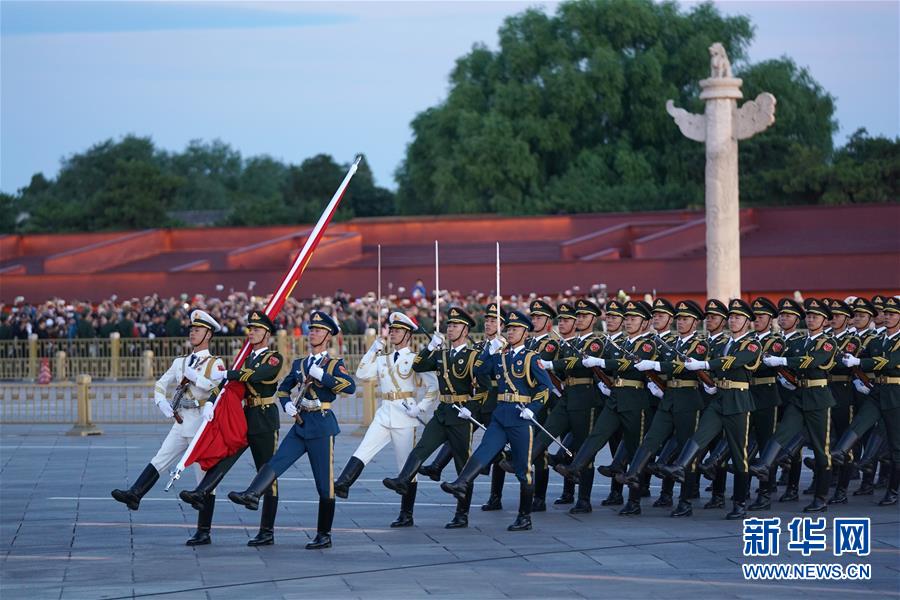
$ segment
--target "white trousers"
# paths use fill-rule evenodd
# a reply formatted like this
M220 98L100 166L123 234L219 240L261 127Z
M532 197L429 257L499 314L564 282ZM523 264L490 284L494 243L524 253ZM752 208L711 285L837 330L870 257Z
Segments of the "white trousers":
M151 463L164 478L167 474L169 469L183 456L202 421L199 409L182 409L180 413L184 421L180 424L176 422L172 427L155 456L151 459ZM198 463L194 463L192 467L198 484L202 480L204 473L200 468Z
M391 428L376 416L368 429L361 443L352 455L367 464L389 443L393 443L398 472L402 468L416 443L416 427Z

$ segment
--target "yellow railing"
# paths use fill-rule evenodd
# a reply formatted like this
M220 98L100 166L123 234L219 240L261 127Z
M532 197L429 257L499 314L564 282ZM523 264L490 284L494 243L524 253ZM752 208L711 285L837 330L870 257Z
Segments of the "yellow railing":
M191 351L187 338L121 338L117 332L107 338L81 339L39 339L34 335L28 340L0 340L0 380L24 380L37 381L40 377L42 369L49 369L51 380L57 382L74 379L75 374L89 374L95 380L111 380L134 379L154 380L165 372L175 358ZM370 335L350 335L332 339L331 354L343 357L348 369L353 372L374 338ZM288 336L285 331L279 331L272 345L284 355L288 365L294 358L307 355L307 338ZM229 361L237 354L245 341L245 337L213 337L210 348L212 354L224 357ZM413 349L417 350L427 343L428 336L418 335L413 338ZM477 340L483 337L479 334L471 336Z

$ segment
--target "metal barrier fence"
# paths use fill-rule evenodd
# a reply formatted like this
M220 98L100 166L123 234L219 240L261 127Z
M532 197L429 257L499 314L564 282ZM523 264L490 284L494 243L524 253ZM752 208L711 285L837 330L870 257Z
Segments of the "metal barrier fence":
M176 357L190 353L190 347L186 338L121 338L117 332L107 338L81 339L38 339L36 335L27 340L0 340L0 380L38 380L43 369L48 369L51 381L59 382L71 379L77 374L89 374L94 379L137 379L154 380L162 375ZM348 369L353 372L367 349L375 338L371 335L347 335L332 339L331 354L343 357ZM307 338L290 336L284 331L278 331L273 346L285 356L288 365L294 358L307 355ZM242 337L213 337L210 347L211 354L226 358L227 363L238 353L246 338ZM411 346L416 350L427 343L428 336L416 335ZM471 336L480 340L482 334Z
M25 423L69 423L87 425L94 423L163 424L173 422L164 417L154 403L153 381L92 381L91 376L81 375L75 381L46 384L0 382L0 424ZM354 396L341 396L332 406L339 423L361 424L372 422L363 420L367 412L363 405L368 401L374 406L374 389L370 386L363 386ZM292 420L282 413L282 421L286 423ZM79 407L79 397L84 399Z

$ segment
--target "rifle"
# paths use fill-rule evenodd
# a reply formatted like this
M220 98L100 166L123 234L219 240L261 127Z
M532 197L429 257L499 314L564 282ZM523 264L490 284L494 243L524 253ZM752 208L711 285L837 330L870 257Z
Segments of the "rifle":
M574 344L563 338L555 329L551 329L551 333L559 342L567 347L572 351L580 358L584 358L585 356ZM604 383L607 387L612 388L612 382L608 375L603 370L598 367L591 367L592 372L597 380Z
M306 393L314 382L314 378L310 375L308 373L299 392L299 399L301 403L304 400ZM297 425L303 425L303 420L301 415L301 411L299 403L297 406L297 412L294 416L294 419ZM328 363L329 359L326 355L323 359L321 366L324 370Z
M664 392L666 388L666 385L659 375L652 371L648 371L643 373L645 377L654 383ZM607 338L608 342L621 352L628 358L636 362L640 359L638 356L631 352L625 350L614 342L612 338Z
M710 387L715 387L715 382L706 370L701 370L696 372L698 379L706 385ZM662 337L656 334L657 339L668 351L672 352L684 360L686 360L688 357L674 348L668 345Z
M173 417L178 424L183 424L183 419L178 412L182 399L187 392L192 382L184 376L176 388L171 401L170 406L173 412ZM201 367L211 357L207 356L197 363L197 368Z

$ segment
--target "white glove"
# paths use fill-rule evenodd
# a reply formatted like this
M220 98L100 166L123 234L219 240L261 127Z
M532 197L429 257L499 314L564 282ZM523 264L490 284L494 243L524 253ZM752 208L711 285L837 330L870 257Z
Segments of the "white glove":
M551 361L541 359L537 362L539 362L540 366L544 368L546 370L551 370L553 367L553 362Z
M713 395L717 393L718 391L717 387L715 386L710 386L704 383L703 386L704 391L709 395Z
M777 375L777 379L781 385L787 389L792 391L797 389L797 387L789 382L781 375Z
M652 381L648 383L648 388L652 394L654 396L658 398L663 398L664 394L663 390L660 389L658 385ZM650 360L645 362L651 362Z
M192 382L196 383L199 372L194 368L190 366L186 366L183 373L184 378L185 378Z
M504 346L503 342L499 339L495 338L490 341L489 346L489 350L490 354L496 354Z
M324 370L317 364L313 363L309 368L308 372L310 376L319 381L321 381L324 374Z
M295 403L291 400L286 403L284 407L286 414L292 418L297 415L298 411Z
M167 401L157 401L156 403L163 415L168 418L172 418L174 416L174 412L172 408Z
M583 366L589 368L593 367L598 366L602 368L606 368L605 359L590 356L586 356L581 361Z
M417 418L421 414L421 410L417 404L405 405L405 411L408 416L412 418Z
M429 351L433 351L443 345L444 341L442 334L439 332L435 332L432 337L427 347Z
M861 380L854 378L853 380L853 384L856 390L860 393L864 395L869 395L871 391Z
M531 420L534 418L534 414L532 410L526 407L521 409L520 413L520 417L526 420Z
M660 364L658 361L646 360L642 360L635 364L635 368L639 371L647 371L651 370L660 371Z
M211 402L207 402L203 405L202 409L202 417L207 421L212 421L214 416L214 409L215 405Z
M841 361L846 367L852 367L860 365L860 359L854 356L849 354L845 354Z
M607 396L607 397L611 395L611 391L610 388L603 382L601 381L597 383L598 390L599 389L603 395Z
M787 359L784 357L771 356L763 357L763 363L767 366L772 367L787 366Z
M460 407L458 413L460 418L467 419L471 418L472 414L470 410L464 407Z
M707 370L709 369L709 365L707 361L701 361L691 358L687 358L684 365L686 369L690 371Z
M319 409L321 406L321 401L317 399L313 399L303 398L300 404L301 408L312 411Z
M381 352L384 348L384 341L380 338L376 338L371 348L370 347L370 352L377 353Z

